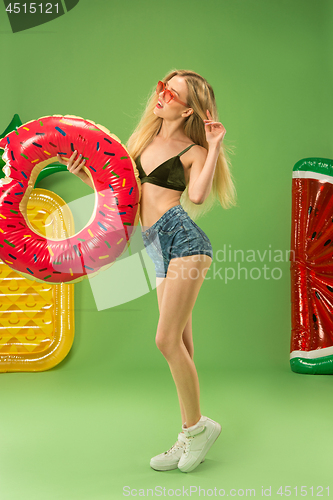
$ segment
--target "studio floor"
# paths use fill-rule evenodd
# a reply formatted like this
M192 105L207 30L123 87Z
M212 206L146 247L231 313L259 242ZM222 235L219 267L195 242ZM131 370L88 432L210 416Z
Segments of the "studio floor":
M331 376L298 375L290 370L288 362L268 369L252 368L233 370L197 368L200 382L202 414L220 422L223 432L208 453L204 462L191 473L183 473L179 470L158 473L149 467L150 457L169 449L176 440L181 424L176 390L167 363L158 371L107 370L104 365L95 371L73 369L73 364L65 361L52 370L36 373L4 373L0 375L1 397L0 429L1 435L1 469L0 500L102 500L138 496L143 497L174 496L198 498L205 496L268 496L275 498L302 496L329 496L332 476L332 427Z

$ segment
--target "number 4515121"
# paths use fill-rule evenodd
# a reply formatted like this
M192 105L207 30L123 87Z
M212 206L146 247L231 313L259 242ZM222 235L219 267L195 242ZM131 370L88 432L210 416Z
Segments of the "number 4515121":
M6 11L10 13L21 13L19 12L35 14L37 11L41 13L50 13L52 14L53 12L58 13L58 3L54 4L50 3L47 3L46 5L34 3L23 3L25 4L17 3L11 3L7 6ZM51 10L55 7L55 11ZM44 6L44 10L43 12L43 8Z
M294 493L296 497L299 493L300 496L315 496L324 497L323 493L325 488L327 491L327 496L329 496L329 487L323 488L325 487L319 486L315 487L313 486L309 487L305 486L301 486L300 488L295 487L287 486L284 487L284 492L282 486L279 486L281 487L277 490L277 494L283 496L289 496L293 493ZM318 491L313 491L316 489Z

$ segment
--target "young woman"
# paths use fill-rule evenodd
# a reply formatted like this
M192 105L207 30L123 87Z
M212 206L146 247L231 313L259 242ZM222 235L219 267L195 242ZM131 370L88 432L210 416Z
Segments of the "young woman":
M160 313L155 342L167 361L178 392L182 422L182 430L178 435L178 440L168 451L151 458L150 465L153 469L162 471L178 468L184 472L190 472L199 465L221 432L220 424L201 414L199 399L199 385L197 373L193 359L192 312L199 290L212 261L213 252L210 240L193 220L212 208L217 199L225 209L235 204L235 190L227 159L225 147L221 144L226 131L218 120L218 116L213 89L205 79L195 72L182 70L174 70L158 83L156 90L150 97L140 122L128 142L128 151L136 163L142 185L140 216L144 244L155 265L157 285L156 289ZM81 168L84 164L79 157L75 162L75 151L67 164L69 170L91 186L90 180Z

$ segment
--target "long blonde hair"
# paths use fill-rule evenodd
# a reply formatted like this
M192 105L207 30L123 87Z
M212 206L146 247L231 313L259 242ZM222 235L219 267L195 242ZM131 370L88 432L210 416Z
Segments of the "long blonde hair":
M208 144L206 140L204 120L208 119L206 112L207 108L211 114L213 121L219 121L217 107L213 90L209 83L201 76L193 71L181 70L174 70L163 78L164 84L176 75L186 78L188 89L188 104L194 111L186 120L184 124L184 132L192 141L208 150ZM224 145L222 141L213 179L211 192L202 204L196 204L191 201L188 194L188 185L183 192L180 199L181 204L190 217L194 220L211 210L217 200L224 209L235 205L236 192L232 175L230 171L231 163L227 153L233 153L232 149ZM160 131L163 119L155 115L153 111L157 103L158 97L154 89L149 98L142 116L137 126L127 142L127 148L134 162Z

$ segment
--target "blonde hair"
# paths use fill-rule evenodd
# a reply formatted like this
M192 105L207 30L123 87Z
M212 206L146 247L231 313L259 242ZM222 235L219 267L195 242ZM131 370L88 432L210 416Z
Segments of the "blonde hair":
M208 144L206 140L204 120L208 119L206 112L207 108L211 114L213 121L219 121L215 98L213 90L209 83L201 76L193 71L181 70L174 70L164 77L163 82L165 83L177 75L185 78L188 88L188 104L194 111L186 120L184 124L184 132L192 141L208 150ZM190 217L194 220L211 210L214 206L216 201L225 209L235 205L236 192L232 176L230 171L231 163L227 153L233 153L232 149L224 145L222 141L215 169L211 192L201 205L191 202L188 193L188 185L183 192L180 199L181 204ZM157 103L158 97L154 89L148 100L145 110L137 126L127 142L127 148L134 162L160 131L163 119L155 115L153 111Z

